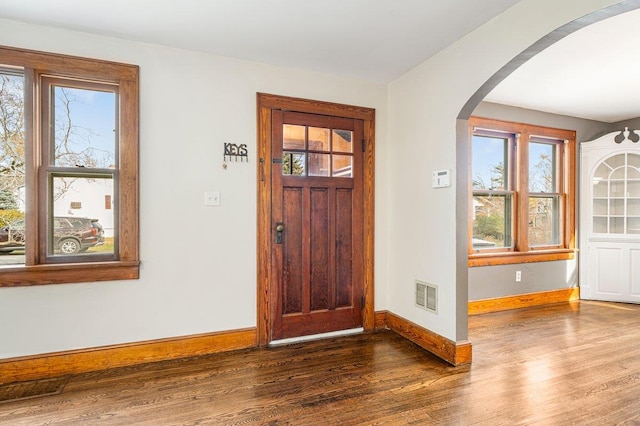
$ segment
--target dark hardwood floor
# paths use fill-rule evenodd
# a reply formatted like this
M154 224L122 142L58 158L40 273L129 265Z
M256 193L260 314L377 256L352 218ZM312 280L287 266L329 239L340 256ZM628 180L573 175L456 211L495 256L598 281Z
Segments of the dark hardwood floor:
M191 425L202 424L247 425L346 425L365 424L394 425L414 424L421 425L589 425L640 424L640 306L593 302L576 302L470 317L470 339L473 344L473 365L454 368L393 333L387 331L267 349L249 350L114 370L71 377L62 394L0 404L0 425L79 424L132 425Z

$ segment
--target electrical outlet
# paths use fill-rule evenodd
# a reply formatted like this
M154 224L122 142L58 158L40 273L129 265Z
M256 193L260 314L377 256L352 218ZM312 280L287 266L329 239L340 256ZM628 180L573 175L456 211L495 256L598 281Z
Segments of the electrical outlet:
M521 282L522 276L521 271L519 270L517 271L516 272L515 277L515 281L517 282Z

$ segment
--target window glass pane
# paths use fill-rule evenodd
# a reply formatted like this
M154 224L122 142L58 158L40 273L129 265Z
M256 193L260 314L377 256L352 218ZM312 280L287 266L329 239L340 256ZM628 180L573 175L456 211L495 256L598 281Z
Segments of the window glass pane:
M554 246L560 244L559 201L559 196L547 197L534 197L532 195L529 199L529 244L531 247L542 246Z
M623 217L610 217L609 220L609 233L614 234L624 234L625 230L625 218Z
M101 253L114 254L115 222L114 209L105 209L104 199L106 195L112 196L114 191L113 179L104 178L53 177L53 219L53 233L49 228L48 237L48 249L49 255L76 255ZM82 207L72 210L71 205Z
M594 178L592 184L593 182L593 193L594 197L608 197L609 195L609 183L607 179Z
M627 161L628 165L637 169L640 169L640 155L634 154L629 153L628 155L627 153Z
M283 149L294 149L301 150L305 149L306 131L306 126L291 125L285 124L283 127Z
M504 248L512 246L512 209L511 194L486 196L484 195L474 195L473 200L473 248L477 250L497 248Z
M605 164L612 170L625 165L625 154L619 154L614 156L607 159L604 163Z
M24 76L7 73L0 73L0 217L0 265L7 265L24 264L25 200L25 165L24 142Z
M282 171L283 175L304 176L305 174L305 154L301 153L283 152L283 164Z
M330 150L329 146L330 130L325 128L308 127L308 138L309 142L308 147L309 150L322 151L328 152Z
M529 142L529 188L530 192L545 193L552 193L557 192L556 166L557 162L556 157L556 145L547 143Z
M309 153L309 171L308 176L329 176L329 160L330 156L329 154L325 154Z
M625 179L626 169L626 167L622 166L613 170L610 176L612 180L613 179L617 179L621 180Z
M353 153L352 135L352 131L344 130L333 130L333 151L336 152Z
M116 93L58 86L53 86L54 126L55 143L53 163L59 167L115 168L116 126Z
M624 197L625 195L625 184L624 180L619 180L621 181L614 181L610 182L609 187L609 196L612 197Z
M337 177L353 177L352 171L353 163L353 157L349 155L337 155L333 154L333 169L332 176Z
M508 173L508 139L506 138L483 136L474 135L472 141L472 177L474 189L482 189L503 190L508 189L509 183L507 179Z
M606 217L594 217L593 220L593 232L596 233L607 233L608 231L607 226L608 228L608 218Z
M627 181L627 197L640 197L640 181L638 180L631 180Z
M638 217L627 218L627 233L630 234L640 234L640 218Z

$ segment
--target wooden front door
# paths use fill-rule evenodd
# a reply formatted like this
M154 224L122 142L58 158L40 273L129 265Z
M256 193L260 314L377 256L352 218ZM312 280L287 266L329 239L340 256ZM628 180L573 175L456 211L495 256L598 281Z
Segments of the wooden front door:
M367 331L375 328L374 293L374 187L375 109L363 107L259 93L257 97L258 139L257 154L257 344L263 346L274 340L362 326Z
M273 110L272 115L271 137L272 221L272 339L278 339L362 327L363 289L363 120L278 110Z

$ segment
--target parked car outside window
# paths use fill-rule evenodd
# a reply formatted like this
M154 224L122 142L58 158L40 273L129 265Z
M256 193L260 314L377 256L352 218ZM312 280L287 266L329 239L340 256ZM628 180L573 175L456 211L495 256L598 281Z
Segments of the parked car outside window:
M85 252L90 248L104 244L104 231L102 226L97 219L70 216L68 217L54 217L54 251L59 254L66 255L72 255ZM24 235L25 223L22 219L0 229L0 253L9 253L15 250L20 250L24 249L25 241Z

